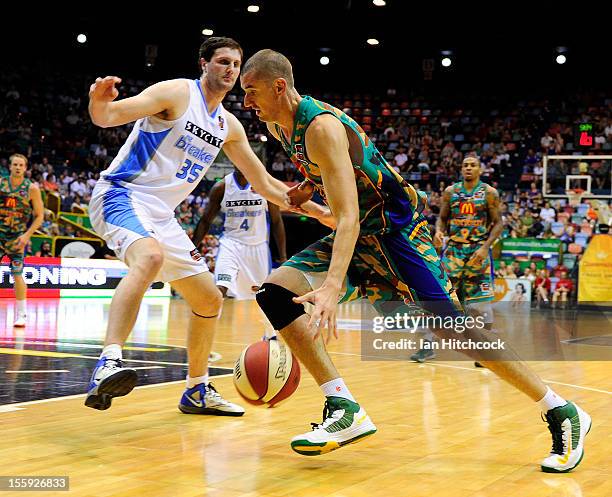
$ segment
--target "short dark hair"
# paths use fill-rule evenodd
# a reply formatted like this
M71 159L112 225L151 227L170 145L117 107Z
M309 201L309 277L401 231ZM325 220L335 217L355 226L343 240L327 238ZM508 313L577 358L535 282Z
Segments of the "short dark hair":
M201 71L200 59L204 59L209 62L217 49L226 47L231 49L235 49L239 51L242 59L243 57L243 50L239 43L233 39L228 37L210 37L203 42L200 46L198 64Z
M280 53L270 49L265 49L257 52L245 62L242 73L245 74L250 71L254 71L259 75L269 80L279 78L285 79L290 88L294 88L294 82L292 66L288 58Z

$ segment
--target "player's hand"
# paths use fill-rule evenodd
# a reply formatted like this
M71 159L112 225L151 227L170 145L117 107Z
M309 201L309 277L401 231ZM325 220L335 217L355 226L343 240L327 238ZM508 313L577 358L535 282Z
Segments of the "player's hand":
M120 84L122 79L114 76L108 76L104 78L97 78L95 82L90 87L89 96L90 100L95 100L107 102L110 102L114 100L118 97L119 93L115 86L116 84Z
M314 185L310 181L306 180L289 189L285 194L287 204L292 207L298 207L312 198L314 191Z
M435 234L433 240L434 247L438 250L442 248L444 241L444 235L442 232L438 230Z
M468 263L470 265L477 267L481 267L486 259L489 255L488 249L485 247L480 247L473 255Z
M15 246L19 251L23 251L27 245L29 243L30 239L25 233L17 238L15 242Z
M337 340L338 336L336 318L337 305L339 297L340 287L325 282L321 287L305 294L306 295L292 298L295 303L311 302L315 307L308 324L308 331L314 331L312 340L316 340L320 336L324 336L324 330L327 329L327 334L324 338L327 344L333 335Z

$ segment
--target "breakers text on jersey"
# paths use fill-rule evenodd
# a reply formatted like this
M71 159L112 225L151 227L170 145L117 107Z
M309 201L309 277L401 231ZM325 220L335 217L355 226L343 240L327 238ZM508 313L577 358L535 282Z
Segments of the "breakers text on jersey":
M191 136L181 135L176 143L175 142L175 147L183 151L189 155L202 162L205 164L210 164L215 160L215 156L208 152L204 149L191 144L192 138Z

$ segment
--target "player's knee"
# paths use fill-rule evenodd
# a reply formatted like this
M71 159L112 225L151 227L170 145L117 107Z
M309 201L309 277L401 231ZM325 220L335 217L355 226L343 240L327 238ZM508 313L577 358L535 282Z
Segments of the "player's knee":
M304 305L293 302L293 298L298 295L277 284L265 282L256 294L256 299L258 304L272 325L275 330L279 331L291 324L299 317L305 313Z
M147 279L154 278L163 265L164 259L163 254L157 251L153 251L140 255L133 267L140 274Z
M220 312L223 304L223 297L219 289L216 286L213 291L206 295L198 302L197 306L192 306L192 311L197 315L207 317L217 316Z
M221 293L222 297L224 298L227 296L228 288L223 286L217 286L217 288Z

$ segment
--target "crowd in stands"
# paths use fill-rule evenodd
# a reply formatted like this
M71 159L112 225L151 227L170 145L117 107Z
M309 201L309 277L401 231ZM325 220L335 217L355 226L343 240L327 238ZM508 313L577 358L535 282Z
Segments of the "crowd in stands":
M558 185L542 185L542 159L544 155L577 154L574 139L574 124L587 119L594 124L594 145L589 154L609 154L612 149L612 100L603 95L585 94L554 102L542 99L504 101L481 98L427 100L421 96L400 97L391 92L383 96L360 94L348 95L324 93L317 96L343 110L360 124L392 167L407 180L428 194L429 204L426 214L433 226L444 188L459 179L461 162L467 153L479 157L482 165L482 180L496 187L500 193L505 237L560 238L567 253L579 255L601 223L605 224L596 202L574 208L559 200L549 201L542 196L542 189L552 192ZM6 174L7 160L12 153L23 153L30 158L29 176L40 185L44 197L55 192L61 197L61 211L85 210L101 171L106 168L130 132L131 125L104 129L91 125L87 110L87 89L94 77L71 78L69 83L59 74L44 74L29 78L27 69L0 74L0 171ZM192 234L208 202L207 192L213 182L205 181L177 208L177 218L188 234ZM267 166L273 176L288 182L300 181L299 174L275 140L269 139L266 146ZM223 104L241 120L251 140L258 140L266 132L263 124L243 107L241 95L234 90ZM610 160L585 164L594 178L593 189L610 192ZM553 181L574 172L587 172L579 161L558 161L551 164L549 174ZM48 211L40 231L50 236L75 236L74 227L57 223ZM218 249L218 224L199 249L212 265ZM120 88L120 98L135 95L151 83L127 78ZM527 275L539 290L537 279L547 276L533 269ZM542 289L535 294L544 300ZM503 276L512 278L512 272Z

